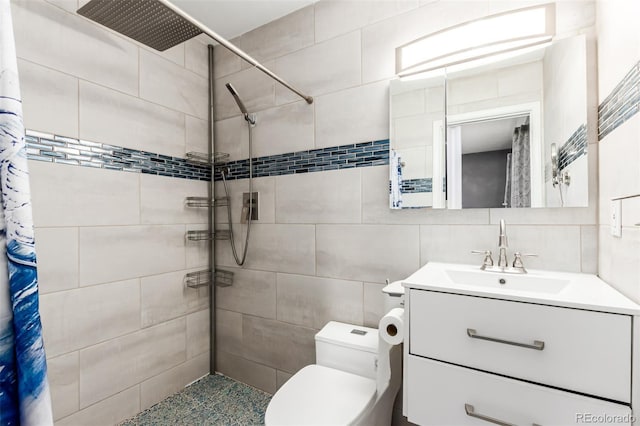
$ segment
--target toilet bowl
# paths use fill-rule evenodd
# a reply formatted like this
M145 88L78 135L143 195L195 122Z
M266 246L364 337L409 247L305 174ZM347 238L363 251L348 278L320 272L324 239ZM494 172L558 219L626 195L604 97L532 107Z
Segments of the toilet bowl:
M394 401L401 385L401 363L402 353L400 345L392 346L381 340L377 329L331 321L315 336L316 346L316 364L304 367L293 376L275 393L266 410L265 421L266 426L304 426L308 425L337 426L351 425L382 426L390 426ZM394 298L390 301L385 301L385 309L401 305L402 297L397 293L403 291L401 286L393 290ZM386 292L387 297L392 293Z

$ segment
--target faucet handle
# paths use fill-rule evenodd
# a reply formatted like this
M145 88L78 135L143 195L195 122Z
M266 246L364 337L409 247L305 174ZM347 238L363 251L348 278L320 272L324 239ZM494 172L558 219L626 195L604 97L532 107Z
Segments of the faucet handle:
M525 253L515 252L514 255L513 268L523 269L524 271L524 267L522 259L524 257L536 257L539 255L535 254Z
M492 252L489 250L472 250L471 253L476 254L481 254L485 256L481 268L483 270L487 267L491 267L495 264L492 258Z

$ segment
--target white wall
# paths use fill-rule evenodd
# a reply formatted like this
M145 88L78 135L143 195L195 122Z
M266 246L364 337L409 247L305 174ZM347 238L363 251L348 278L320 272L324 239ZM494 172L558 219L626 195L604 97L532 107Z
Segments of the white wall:
M625 196L640 195L640 145L637 140L640 133L640 114L637 114L607 135L599 144L600 157L599 168L599 219L600 226L599 255L599 272L601 277L635 301L640 302L640 227L634 225L640 222L640 197L629 198L622 201L622 219L623 229L621 238L611 237L609 229L610 198ZM640 34L637 28L637 17L640 13L640 3L633 0L602 0L597 3L598 51L598 82L600 103L611 93L614 88L640 59Z
M388 166L380 166L296 175L256 178L262 206L260 220L252 229L248 261L244 269L237 269L234 286L218 290L218 368L224 373L271 392L303 366L314 361L313 334L329 319L375 326L382 313L381 289L385 279L402 279L430 260L478 263L482 260L470 254L471 249L495 249L499 219L506 219L511 248L541 255L528 261L529 267L594 273L597 269L596 185L589 208L549 209L473 209L457 211L427 210L391 211L388 207ZM418 37L467 20L521 6L521 1L322 1L237 39L239 45L316 99L310 106L220 49L216 56L216 87L221 89L227 81L235 85L250 110L259 113L254 142L263 155L389 138L388 84L394 73L395 47ZM233 100L225 90L216 90L218 150L230 152L235 159L247 158L247 133ZM566 36L584 32L594 35L595 11L593 2L558 1L558 33ZM220 244L217 260L222 266L233 267L228 245ZM237 194L248 186L246 180L231 183L231 192ZM237 196L233 200L234 221L239 221L240 202ZM260 126L268 126L268 137L260 136ZM219 209L216 219L223 223L227 220Z
M136 414L209 371L208 291L182 288L184 273L207 265L206 246L185 244L185 230L207 226L207 213L184 209L184 197L192 195L207 196L207 182L33 161L30 166L39 274L41 311L55 418L58 424L112 424ZM11 3L15 32L26 129L182 157L191 150L206 151L206 105L207 101L206 46L197 39L158 55L75 14L78 5L75 0L16 0Z

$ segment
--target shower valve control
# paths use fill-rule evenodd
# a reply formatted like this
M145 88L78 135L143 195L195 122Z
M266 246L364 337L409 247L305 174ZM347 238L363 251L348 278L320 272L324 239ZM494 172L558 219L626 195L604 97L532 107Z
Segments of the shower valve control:
M249 217L250 205L251 207L251 220L253 221L258 220L258 204L259 197L258 199L259 192L252 192L253 196L251 198L248 192L243 192L243 199L241 219L241 223L246 223Z

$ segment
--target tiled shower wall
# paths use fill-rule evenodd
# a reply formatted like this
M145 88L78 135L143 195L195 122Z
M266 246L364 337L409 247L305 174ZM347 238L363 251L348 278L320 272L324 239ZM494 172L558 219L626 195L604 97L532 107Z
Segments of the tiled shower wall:
M600 205L599 273L602 278L635 301L640 303L640 112L640 34L637 29L637 17L640 13L640 3L634 0L600 1L597 8L598 45L598 79L599 101L605 109L602 114L601 129L599 173L600 183L599 195ZM622 238L611 237L609 222L611 198L628 197L622 200Z
M206 196L208 182L31 160L30 164L41 297L41 309L55 420L60 424L111 424L132 416L209 371L209 322L207 290L184 289L183 274L207 265L206 245L185 242L185 230L207 228L207 212L185 209L185 196ZM79 4L74 0L28 0L11 2L16 38L26 128L30 130L182 158L187 151L206 151L207 73L206 45L197 39L159 55L74 14Z
M391 211L388 207L388 165L257 178L253 185L260 194L260 220L252 226L248 260L244 269L235 268L235 285L217 290L217 370L272 393L302 366L314 362L314 334L329 320L376 326L382 312L381 289L386 278L396 280L406 277L429 260L478 263L482 260L470 254L471 249L496 249L499 219L507 220L510 249L540 254L527 262L534 268L597 272L597 149L589 147L590 175L590 208L545 209L472 209L460 211L420 210ZM254 157L389 139L388 85L394 74L394 48L418 37L467 20L525 5L519 1L322 1L235 39L239 46L316 99L311 106L220 48L216 53L216 149L230 153L234 161L248 158L248 130L224 84L231 81L250 110L258 113L258 124L254 130ZM557 31L560 37L587 33L589 58L589 142L595 144L596 95L594 37L595 3L590 1L558 1L557 6ZM246 178L230 182L236 229L245 231L239 223L240 193L249 187ZM217 262L230 270L234 265L227 241L220 242ZM509 82L498 82L477 96L497 97L496 91L518 88ZM220 208L215 215L219 227L226 227L226 212ZM216 183L219 195L223 185Z

